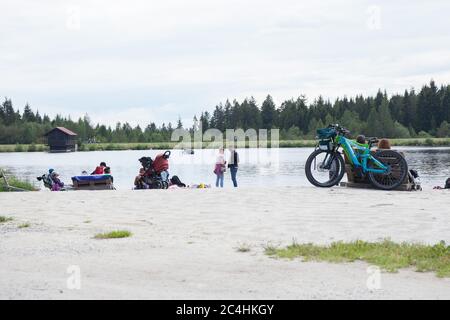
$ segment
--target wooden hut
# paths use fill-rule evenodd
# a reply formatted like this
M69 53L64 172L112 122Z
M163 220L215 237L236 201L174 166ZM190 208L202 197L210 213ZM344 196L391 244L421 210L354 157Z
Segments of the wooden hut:
M77 134L63 127L57 127L44 134L47 139L47 143L50 152L72 152L77 150L76 138Z

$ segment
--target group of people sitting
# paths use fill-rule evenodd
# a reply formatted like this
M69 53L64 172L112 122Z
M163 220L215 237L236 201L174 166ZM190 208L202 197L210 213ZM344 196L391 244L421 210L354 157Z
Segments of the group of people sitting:
M239 160L239 156L236 150L231 149L230 161L227 163L224 156L224 149L220 147L213 173L217 175L216 183L216 187L223 187L224 174L227 167L230 169L232 181L235 188L237 186L236 176ZM42 177L38 177L38 180L43 180L45 186L49 188L52 191L59 191L64 190L64 183L60 180L59 175L54 169L49 169L48 174L44 174ZM147 184L145 179L146 171L142 166L134 180L134 185L136 189L148 189L152 187ZM101 162L90 175L111 175L111 169L105 162ZM409 170L408 179L414 184L420 187L420 183L417 171L413 170ZM169 186L178 187L187 187L177 176L174 176L168 180ZM380 150L391 149L390 141L387 139L380 139L378 143L378 149ZM434 189L450 189L450 178L448 178L445 183L444 187L439 186L435 186ZM364 135L359 135L355 140L361 144L366 144L366 138ZM205 188L210 187L209 185L199 184L199 188ZM83 171L81 175L88 175L87 171Z
M64 182L63 182L59 179L59 175L53 168L49 169L49 173L47 177L44 177L44 184L46 184L51 190L52 191L59 191L63 190L64 186Z
M64 182L61 181L60 176L53 168L48 169L48 174L45 174L37 178L39 181L43 181L45 186L52 191L60 191L64 190ZM111 175L111 169L107 166L105 162L101 162L90 175ZM88 171L82 171L81 175L83 176L88 175ZM111 176L111 182L113 179Z
M422 190L421 184L417 170L411 169L408 172L408 179L411 184L412 184L414 189L417 190ZM377 150L390 150L391 148L391 144L389 140L390 139L383 138L378 141L377 148ZM355 141L361 144L366 144L367 140L365 136L363 135L358 135Z
M383 138L378 141L378 149L382 150L391 149L391 145L389 139L387 139ZM361 144L366 144L366 137L363 135L358 135L355 141Z
M152 187L148 180L144 177L146 177L146 169L142 167L141 167L138 174L135 178L134 181L134 185L135 189L151 189ZM178 176L174 175L172 178L168 179L168 186L169 188L178 187L182 188L186 187L186 184L185 184L180 180Z
M420 188L420 184L418 172L416 170L410 169L408 173L408 177L409 181L415 185L418 185ZM391 145L389 140L387 139L380 139L378 143L378 150L387 150L391 149ZM432 189L450 189L450 178L448 178L445 182L444 188L440 186L436 186ZM366 137L363 135L358 135L356 139L357 142L361 144L365 144L366 142Z

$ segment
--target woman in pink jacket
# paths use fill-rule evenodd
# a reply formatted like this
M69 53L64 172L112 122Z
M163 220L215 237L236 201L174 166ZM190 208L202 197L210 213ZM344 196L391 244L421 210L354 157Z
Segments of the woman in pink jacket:
M220 147L219 152L219 153L216 159L216 162L214 170L214 174L216 174L216 187L220 187L223 188L224 178L224 173L226 169L226 163L224 153L224 149Z

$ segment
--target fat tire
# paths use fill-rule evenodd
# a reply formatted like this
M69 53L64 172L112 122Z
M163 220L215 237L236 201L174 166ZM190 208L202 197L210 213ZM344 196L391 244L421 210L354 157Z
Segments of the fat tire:
M338 152L327 151L323 150L317 149L309 156L306 162L305 167L305 171L308 181L312 184L317 187L327 188L332 187L339 183L342 179L344 175L345 171L345 163L342 155ZM315 180L311 172L311 165L312 161L316 158L316 156L324 152L327 153L334 153L334 155L338 160L339 169L339 173L336 178L325 183L321 183Z
M398 188L402 184L406 177L408 173L408 166L406 161L404 157L399 153L395 151L391 150L383 150L375 153L374 158L383 163L383 158L389 157L390 158L395 158L398 160L398 164L397 168L401 171L398 180L394 183L390 184L386 184L380 183L377 179L379 179L382 174L372 173L374 172L369 172L368 175L370 182L376 187L383 190L392 190Z

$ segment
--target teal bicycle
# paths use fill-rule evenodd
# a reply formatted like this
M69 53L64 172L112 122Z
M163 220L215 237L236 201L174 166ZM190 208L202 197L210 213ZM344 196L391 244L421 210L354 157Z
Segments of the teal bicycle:
M377 138L369 138L367 144L362 144L350 139L346 137L350 132L346 129L338 125L331 125L326 128L316 130L320 140L314 152L308 157L305 167L306 176L310 183L318 187L331 187L337 185L343 178L345 171L345 163L340 150L344 153L355 174L361 177L368 177L369 181L377 188L385 190L391 190L396 188L402 184L408 173L408 168L405 158L399 153L392 150L379 150L373 153L371 149L374 144L378 142Z

